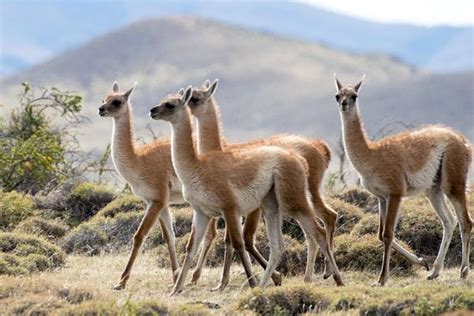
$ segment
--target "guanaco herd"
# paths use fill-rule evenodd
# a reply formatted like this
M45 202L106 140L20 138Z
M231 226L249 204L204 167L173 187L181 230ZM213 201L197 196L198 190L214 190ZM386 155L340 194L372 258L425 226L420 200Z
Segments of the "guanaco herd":
M171 140L162 139L140 146L135 143L132 125L132 107L130 98L136 83L127 92L121 92L116 81L113 85L112 92L106 96L98 112L101 117L113 117L112 146L112 159L117 172L128 182L134 194L146 202L147 210L133 240L133 247L126 266L115 289L123 289L128 281L134 262L145 237L158 218L169 250L174 285L171 295L181 292L197 251L202 248L191 282L196 283L199 279L217 230L217 217L223 217L226 223L224 266L220 283L214 290L223 290L229 282L229 273L234 251L239 255L251 288L257 285L248 253L266 270L258 285L265 287L272 281L276 285L282 284L282 278L276 269L283 251L282 216L289 216L298 222L305 235L308 253L304 281L311 283L318 246L325 257L324 279L332 276L338 286L344 285L332 252L337 213L324 202L319 189L331 158L331 151L323 140L293 135L282 135L241 144L228 144L222 134L219 107L214 96L219 82L207 80L202 86L194 88L190 86L163 98L159 104L150 110L151 119L170 122L172 132ZM378 280L374 285L385 286L389 273L390 249L393 248L411 262L429 268L425 260L414 255L394 239L394 231L397 224L399 207L402 197L425 194L443 224L443 236L439 251L428 277L433 279L439 276L457 221L460 226L462 245L461 279L466 279L468 274L472 223L467 207L466 185L472 150L468 140L459 133L442 126L433 125L391 136L376 142L369 141L361 121L357 100L363 77L356 85L342 85L336 77L336 98L341 118L344 146L351 163L360 176L363 186L378 198L380 217L378 235L384 246L383 262ZM178 262L172 220L168 205L187 201L194 210L191 234L186 247L186 255L181 268ZM262 213L269 242L270 254L268 262L255 247L254 238ZM456 218L446 204L445 196L450 200L456 213ZM193 126L194 118L198 126ZM245 220L242 228L242 216Z

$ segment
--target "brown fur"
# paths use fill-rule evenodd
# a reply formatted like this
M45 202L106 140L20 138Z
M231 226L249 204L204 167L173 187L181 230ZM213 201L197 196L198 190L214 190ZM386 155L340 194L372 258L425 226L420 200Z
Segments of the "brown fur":
M181 191L176 189L176 183L179 183L171 161L171 145L168 139L158 139L151 143L139 146L135 144L132 125L132 106L128 100L133 88L125 93L118 92L118 85L114 84L114 91L105 97L99 111L100 116L109 116L114 118L114 132L112 153L114 160L120 167L118 173L122 172L124 177L131 185L133 190L139 190L146 187L149 191L144 194L139 194L147 204L147 211L141 223L134 236L133 245L127 264L115 289L124 289L128 280L135 260L143 241L158 217L164 238L168 245L172 269L174 278L179 267L177 260L174 239L174 232L170 222L161 218L162 211L167 208L169 202L182 200ZM113 104L119 102L119 106Z
M319 190L324 173L328 166L331 157L330 150L327 144L320 140L316 139L307 139L303 137L288 135L284 135L274 136L268 139L256 140L242 144L226 144L222 132L219 107L212 95L216 90L214 86L218 84L216 80L211 87L208 81L201 87L193 89L193 97L191 98L189 108L197 120L200 153L204 153L212 151L233 150L237 150L240 148L272 145L291 150L302 157L303 163L308 166L308 179L310 190L317 216L322 219L325 224L326 232L330 239L330 244L332 245L337 213L325 205L320 195ZM194 273L199 275L202 267L198 264ZM248 236L244 235L245 240L253 240L253 235ZM255 231L251 229L246 230L244 226L244 232L255 233ZM224 274L228 274L229 267L224 266ZM248 226L254 226L259 223L249 222ZM262 265L264 269L267 264L257 259ZM252 250L255 248L248 243L248 248ZM250 217L252 219L259 221L259 217ZM325 268L325 277L330 276ZM222 289L226 285L222 285L218 288ZM247 226L248 219L246 219L245 226ZM260 258L261 254L255 254ZM212 89L213 93L208 93ZM198 279L193 277L193 281ZM229 281L225 279L225 284ZM211 224L215 224L215 220ZM276 281L280 281L279 277Z
M362 178L363 185L380 199L381 217L379 235L385 246L384 261L378 283L383 286L388 278L389 249L391 245L413 262L427 265L422 258L417 258L399 245L394 239L394 234L401 197L416 194L426 194L444 226L443 240L432 271L428 278L436 278L443 266L444 259L456 221L444 201L444 194L450 199L454 206L461 228L461 234L463 245L463 257L461 269L461 277L466 278L469 267L469 247L472 222L467 208L465 191L468 169L471 163L472 149L466 138L459 133L443 126L429 126L387 137L379 141L373 142L368 139L362 124L356 100L362 81L353 86L343 86L336 78L337 98L343 124L344 143L349 159Z
M275 147L264 147L240 148L230 151L212 151L202 156L196 153L189 110L186 104L192 93L190 86L185 92L181 91L175 97L181 105L169 110L164 102L150 110L151 118L169 121L172 126L172 154L174 167L185 188L186 198L195 208L195 218L193 225L198 233L194 240L194 245L187 253L180 275L171 294L176 294L182 289L186 275L196 250L203 238L204 232L211 217L220 215L224 217L227 231L233 247L239 254L251 286L255 285L255 280L252 274L249 260L245 251L239 216L250 214L253 209L242 209L241 207L264 203L267 233L277 239L270 238L272 249L268 266L261 284L265 286L274 270L281 254L282 240L280 211L286 210L287 214L298 220L306 233L309 249L306 280L313 271L315 255L318 243L331 264L331 270L338 285L343 285L324 231L315 218L314 211L307 198L307 174L301 158L292 152ZM254 169L258 171L262 169L272 173L259 174L257 182L249 183L248 187L238 190L236 184L242 184L239 175L244 169ZM247 197L240 198L237 194L245 194L246 190L252 193ZM261 201L251 200L255 197L263 197Z

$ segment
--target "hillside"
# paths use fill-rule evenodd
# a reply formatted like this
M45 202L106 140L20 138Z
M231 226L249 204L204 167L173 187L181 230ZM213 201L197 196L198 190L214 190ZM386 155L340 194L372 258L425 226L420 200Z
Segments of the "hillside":
M251 29L315 43L325 43L329 46L357 53L381 53L391 55L417 67L444 72L474 69L473 50L472 44L474 32L472 25L464 27L425 27L403 24L378 23L328 11L304 3L280 1L156 1L137 0L133 2L119 1L112 6L107 2L64 2L52 0L40 1L2 2L0 9L2 17L0 31L2 39L2 53L0 57L0 76L23 69L72 47L76 47L95 37L108 32L144 17L174 15L191 15L213 19ZM57 29L68 36L58 36ZM25 19L31 23L22 23Z
M189 84L199 85L207 78L219 78L221 83L216 97L221 105L226 135L233 141L242 140L279 133L297 133L324 138L334 145L338 137L340 128L336 105L333 99L334 92L333 73L337 73L343 82L356 81L364 72L368 76L360 98L363 116L370 131L376 131L388 123L395 121L422 123L434 122L449 125L464 132L472 139L472 116L473 106L472 73L436 75L418 72L405 64L382 55L360 55L347 53L323 46L281 38L264 33L257 33L213 21L188 17L173 17L143 20L95 39L76 49L67 52L1 82L1 103L13 104L12 96L18 93L19 83L25 80L37 85L55 85L78 92L85 97L84 113L91 119L90 126L81 131L84 148L104 148L110 138L111 122L96 115L97 107L115 79L124 87L136 80L139 84L133 99L138 137L143 135L146 124L151 124L160 134L169 135L169 127L163 123L151 122L147 115L149 108L165 95Z

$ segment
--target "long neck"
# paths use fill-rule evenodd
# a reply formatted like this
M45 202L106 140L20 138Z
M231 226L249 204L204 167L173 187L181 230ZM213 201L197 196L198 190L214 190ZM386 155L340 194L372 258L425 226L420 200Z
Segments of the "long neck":
M219 107L215 101L216 100L212 97L206 101L208 103L201 105L206 107L205 111L196 117L198 126L198 139L199 153L202 154L212 151L223 151L223 143L224 143L222 134L221 121Z
M133 163L136 157L135 146L134 148L133 132L131 118L130 107L127 112L123 115L117 118L113 119L112 146L112 151L114 162L117 162L121 164L126 164Z
M198 161L193 139L193 129L189 111L187 108L182 110L176 121L172 123L172 135L171 139L172 153L172 161L178 176L183 183L187 182L186 180L193 171L196 170L196 165Z
M341 113L341 117L343 129L343 137L345 149L348 156L350 160L356 169L359 169L369 156L371 152L370 147L370 141L369 141L360 118L359 110L355 109L354 113Z

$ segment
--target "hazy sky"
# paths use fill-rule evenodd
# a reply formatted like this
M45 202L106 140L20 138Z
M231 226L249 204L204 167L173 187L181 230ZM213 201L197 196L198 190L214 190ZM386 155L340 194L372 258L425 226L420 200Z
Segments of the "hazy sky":
M308 3L323 7L330 10L380 22L399 22L429 26L441 24L458 25L474 25L474 0L391 0L387 1L383 0L302 0L302 2Z

